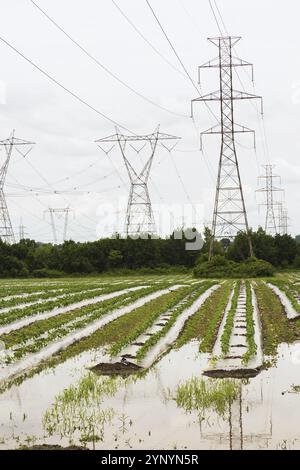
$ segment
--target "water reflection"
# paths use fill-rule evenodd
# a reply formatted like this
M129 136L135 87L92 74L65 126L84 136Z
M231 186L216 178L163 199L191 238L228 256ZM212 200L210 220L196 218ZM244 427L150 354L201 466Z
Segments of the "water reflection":
M202 372L207 366L210 356L198 353L198 345L195 341L177 351L172 351L147 373L140 377L123 379L103 377L88 373L85 367L95 360L95 353L87 352L60 365L51 371L45 371L0 395L0 448L11 448L28 441L66 446L71 442L91 448L145 449L149 448L160 449L164 448L213 449L300 448L300 396L298 387L300 383L300 367L292 361L295 346L280 345L277 364L261 372L257 377L246 380L226 380L203 378ZM98 354L97 361L105 360L103 352ZM181 390L181 400L176 400L178 390ZM188 387L194 377L194 383Z

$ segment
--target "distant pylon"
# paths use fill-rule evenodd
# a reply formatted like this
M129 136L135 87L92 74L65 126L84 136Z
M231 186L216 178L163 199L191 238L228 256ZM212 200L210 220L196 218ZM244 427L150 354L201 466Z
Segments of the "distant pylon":
M24 240L25 238L25 226L23 225L23 221L22 216L20 220L19 231L19 241Z
M0 140L0 146L4 147L6 154L4 162L0 168L0 239L5 242L9 244L15 243L15 238L9 213L6 201L4 190L4 186L9 164L12 154L13 148L23 146L33 145L35 143L15 138L14 135L14 130L10 137L4 140ZM19 149L19 152L25 157L29 153L23 154Z
M69 217L69 213L73 210L68 207L66 208L50 208L44 212L50 214L50 217L53 235L54 244L58 243L57 231L56 227L55 218L54 219L55 214L64 214L64 222L63 237L63 241L66 241L67 237L67 233Z
M280 235L284 235L288 234L288 212L287 210L281 202L278 206L278 232Z
M126 213L125 230L126 236L153 235L157 232L148 188L148 181L153 160L157 147L158 142L172 140L180 138L167 134L159 133L159 127L152 134L137 136L138 135L129 136L120 134L116 127L116 134L96 140L97 143L112 142L118 143L128 174L131 185L130 190ZM126 154L126 146L128 142L142 142L145 144L138 150L130 144L137 154L148 145L150 155L148 158L141 171L137 171L133 166Z
M279 232L279 227L277 227L276 219L275 206L279 206L280 202L275 200L274 193L277 192L283 192L283 189L275 187L273 181L276 179L280 178L280 176L274 175L273 172L275 165L267 164L262 166L265 170L265 174L258 177L265 180L265 186L255 191L265 193L266 196L265 201L262 205L266 206L265 225L265 230L267 234L274 235Z
M234 100L260 99L262 104L262 97L240 91L236 91L233 87L233 68L244 66L253 66L250 63L235 57L232 50L241 37L217 37L208 39L213 44L218 47L219 53L217 58L206 63L198 68L217 68L219 72L219 90L192 100L192 116L193 114L193 102L208 102L219 101L221 118L219 124L201 133L201 141L203 135L221 134L221 148L218 171L212 227L212 235L209 253L209 259L213 254L215 239L232 239L241 231L245 231L247 235L250 256L253 256L253 251L245 205L235 143L235 133L255 132L234 122Z

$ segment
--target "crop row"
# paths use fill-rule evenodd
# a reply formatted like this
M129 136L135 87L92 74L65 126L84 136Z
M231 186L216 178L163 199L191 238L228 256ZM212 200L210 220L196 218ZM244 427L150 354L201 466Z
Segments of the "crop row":
M69 333L84 327L95 320L112 311L132 303L140 297L162 289L161 284L156 286L146 287L137 291L128 292L117 298L114 298L81 308L79 308L58 316L52 317L46 320L42 320L23 328L1 336L1 340L5 342L6 348L11 349L11 354L7 356L7 362L19 359L28 353L37 352L51 342L64 337Z
M213 348L224 313L232 287L232 281L227 281L209 297L200 308L186 323L176 343L177 349L193 339L198 339L200 342L199 348L201 352L211 352Z
M300 313L300 304L298 300L299 294L299 287L297 286L293 283L279 279L273 279L268 281L269 283L274 285L284 292L291 303L293 307L296 312Z
M24 317L32 316L36 314L44 312L49 311L62 307L66 307L75 303L90 299L92 299L97 296L97 291L90 291L88 292L77 292L66 297L60 298L56 298L52 300L45 300L45 302L40 302L35 304L17 308L8 312L4 312L0 313L0 325L6 325ZM105 288L100 288L98 294L101 295L123 290L129 286L127 284L119 284L117 285L112 285ZM143 285L140 281L136 286ZM133 288L134 284L129 285Z
M263 347L265 355L276 355L278 345L281 343L291 343L300 339L300 320L290 322L285 314L284 309L277 295L264 282L258 281L254 287L255 293L256 294L262 327Z
M70 358L78 355L85 351L89 350L98 349L103 346L110 345L111 347L127 338L131 337L133 331L144 331L145 321L145 317L152 316L153 310L158 307L157 299L155 299L142 306L128 313L109 323L89 336L71 345L64 350L60 351L58 354L39 366L38 371L46 367L52 367ZM171 297L168 293L158 298L164 303L163 297L166 295L169 303ZM175 296L180 289L177 291L171 293ZM200 295L200 291L198 289L198 295ZM124 343L129 343L126 339ZM199 289L199 285L195 287Z
M241 285L241 281L238 281L235 286L234 288L234 292L231 301L231 306L229 312L228 312L221 339L221 346L222 352L224 355L228 353L229 349L231 335L234 323L234 318L236 313L238 301L238 298L240 293Z
M190 294L186 302L177 306L174 310L169 320L165 326L160 330L156 333L151 336L139 350L136 357L139 361L144 358L149 350L156 344L157 344L160 339L164 337L174 324L183 311L190 307L201 294L202 294L216 283L213 281L205 281L193 291Z
M57 297L70 295L82 292L94 291L103 289L108 287L113 284L101 283L97 283L96 287L94 284L88 285L65 286L65 288L53 289L46 291L41 291L35 292L28 294L20 294L18 295L0 299L0 310L4 308L14 307L29 302L37 302L45 299L45 300ZM122 284L125 285L124 281Z
M12 296L11 298L5 299L0 300L0 315L2 309L6 309L18 307L24 307L28 304L40 303L44 300L53 300L58 298L62 298L68 295L76 294L78 292L82 292L83 290L82 288L74 290L66 289L53 290L46 292L40 292L26 295L26 297L16 296L18 297ZM97 290L100 291L102 287L98 287ZM91 287L90 291L95 291ZM86 290L83 291L86 292Z
M243 364L247 364L252 357L256 354L257 350L257 346L255 340L255 325L253 317L254 312L252 294L251 285L249 281L246 281L246 336L248 347L247 352L243 356Z
M172 308L188 295L200 288L199 286L184 286L177 290L164 295L137 309L142 320L128 335L122 337L119 341L115 342L110 350L110 354L113 356L117 355L122 349L136 340L147 328L151 327L159 316Z
M17 284L10 283L6 284L0 282L0 299L10 296L26 294L34 294L42 291L46 293L46 292L53 291L61 289L65 290L72 289L84 289L101 287L103 285L111 284L119 281L124 282L124 280L116 278L111 279L103 278L93 278L85 279L79 278L81 279L58 280L54 282L44 281L40 281L32 285L27 285L23 283ZM126 282L131 282L128 278Z

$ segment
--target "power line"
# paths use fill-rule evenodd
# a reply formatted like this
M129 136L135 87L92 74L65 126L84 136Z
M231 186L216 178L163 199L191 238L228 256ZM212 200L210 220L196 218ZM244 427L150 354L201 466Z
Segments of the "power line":
M172 69L178 73L183 76L185 76L185 74L183 73L172 64L168 59L164 57L161 53L145 36L136 26L130 18L125 13L117 3L113 0L112 1L112 2L117 9L118 9L121 14L131 26L137 33L151 48L155 53L161 57L163 61L167 63Z
M25 160L31 167L35 172L46 184L53 192L52 193L59 196L69 205L70 205L70 202L61 194L54 188L52 184L47 181L44 177L34 166L34 165L25 158ZM94 223L94 220L86 214L85 213L81 213L82 217L83 216L90 221ZM48 207L43 203L42 203L36 196L35 198L39 203L45 207ZM15 179L17 178L13 178L17 183L21 186L19 182Z
M125 130L131 134L135 135L134 132L122 125L87 102L74 92L69 89L56 79L47 72L45 71L39 66L17 49L15 47L2 37L0 35L0 40L5 44L12 50L26 61L41 73L58 86L69 94L78 101L105 119Z
M186 76L191 83L194 89L201 95L201 86L199 89L196 85L179 55L171 41L168 36L163 26L148 0L146 0L147 5L148 5L150 10L159 26L162 32L170 46L182 67L184 71ZM217 121L220 125L221 124L219 119L207 102L204 102L204 103L208 110L211 114Z
M223 36L223 32L222 31L218 20L213 7L211 0L207 0L209 1L209 5L211 10L216 23L219 31L220 35ZM225 29L226 31L226 28Z
M257 118L258 120L263 143L262 145L265 156L270 165L270 155L267 137L265 125L265 122L262 115L260 115L258 108L256 103L251 100L250 103L254 108L257 114ZM224 19L220 10L217 3L217 0L214 0L214 4L220 18L222 24L228 37L229 35L228 30L225 23ZM208 0L215 19L219 30L222 36L222 33L212 5L210 0ZM234 70L242 87L245 92L245 89L237 69ZM256 92L253 79L253 71L252 74L252 80L253 90L255 94ZM236 48L233 47L234 53ZM237 142L240 146L242 145Z
M187 77L196 91L201 94L201 91L195 84L187 69L168 36L163 26L148 0L145 0L149 8L160 28L167 41L182 67ZM180 175L177 167L174 161L172 160L174 165L177 176L188 199L195 211L196 211L195 207L192 201ZM209 111L219 123L218 118L205 101L205 104ZM204 160L208 168L210 175L212 170L209 169L208 162L206 162L206 158L204 154L203 155Z
M147 102L171 114L182 117L188 117L188 116L171 110L155 102L151 99L144 95L140 92L136 90L104 65L93 55L69 34L51 17L36 3L32 0L28 0L54 25L74 44L86 55L103 70L118 82L129 90L136 95Z
M199 93L199 89L198 89L184 64L176 50L169 38L161 23L159 19L148 0L146 0L146 2L148 6L160 28L162 32L169 44L174 53L182 67L186 75L190 81L193 87L196 89L197 93Z

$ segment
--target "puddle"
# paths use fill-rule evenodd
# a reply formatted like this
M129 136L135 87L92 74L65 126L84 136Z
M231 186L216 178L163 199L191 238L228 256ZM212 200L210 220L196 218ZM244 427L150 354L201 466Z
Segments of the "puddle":
M222 418L214 412L206 412L200 424L197 412L186 413L174 400L177 387L194 377L202 377L203 370L207 367L209 358L207 354L198 354L198 343L192 342L177 351L172 351L144 376L125 386L121 383L113 396L104 399L103 407L114 409L115 415L111 421L105 424L101 440L93 443L88 442L87 446L102 449L112 448L125 449L171 449L175 448L200 449L279 449L283 448L300 449L300 393L286 393L295 384L300 384L300 374L299 361L295 360L299 351L299 344L288 346L284 344L279 347L279 354L277 365L246 381L239 381L239 396L228 408ZM66 446L72 444L83 445L77 432L64 437L54 430L52 437L46 437L42 422L42 418L46 411L51 409L56 397L66 388L77 383L86 373L89 364L105 360L104 351L93 352L89 351L69 360L52 370L44 371L0 395L0 449L19 447L19 443L38 444L54 444ZM95 375L95 380L103 380L100 376Z

